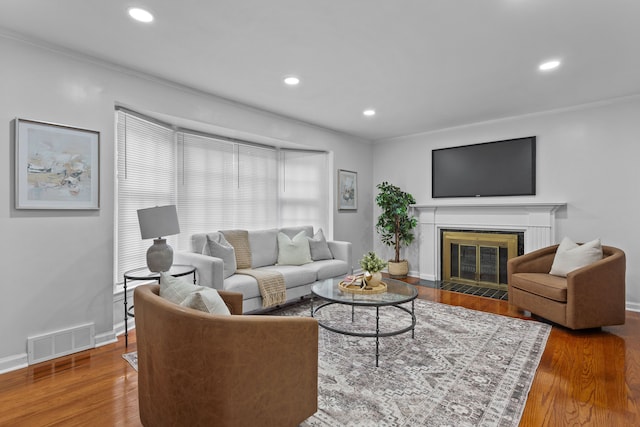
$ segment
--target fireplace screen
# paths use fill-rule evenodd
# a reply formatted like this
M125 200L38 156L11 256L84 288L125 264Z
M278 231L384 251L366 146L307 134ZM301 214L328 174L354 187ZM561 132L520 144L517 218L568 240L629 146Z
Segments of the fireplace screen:
M444 231L443 236L443 280L473 284L503 289L507 288L507 260L518 255L518 234L457 232Z

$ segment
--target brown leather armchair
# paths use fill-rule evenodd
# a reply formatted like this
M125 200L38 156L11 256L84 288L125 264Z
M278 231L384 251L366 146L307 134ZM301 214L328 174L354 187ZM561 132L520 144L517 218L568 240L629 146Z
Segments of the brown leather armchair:
M318 371L318 323L312 318L257 315L235 315L242 313L242 293L220 291L233 316L214 315L179 306L160 297L158 285L141 285L134 290L138 360L138 389L140 418L144 426L296 426L317 411Z
M622 250L608 246L603 246L603 259L569 273L566 278L548 274L551 269L558 245L554 245L508 260L508 297L511 304L571 329L584 329L625 323L625 295L626 289L625 280L626 258Z

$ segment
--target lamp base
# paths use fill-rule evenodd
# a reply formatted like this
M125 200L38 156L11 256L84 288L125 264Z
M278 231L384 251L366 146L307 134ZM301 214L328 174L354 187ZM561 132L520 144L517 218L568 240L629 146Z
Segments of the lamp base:
M173 263L173 250L171 246L166 243L166 239L161 238L159 239L154 239L154 243L147 251L146 257L147 259L147 266L151 272L164 272L169 270Z

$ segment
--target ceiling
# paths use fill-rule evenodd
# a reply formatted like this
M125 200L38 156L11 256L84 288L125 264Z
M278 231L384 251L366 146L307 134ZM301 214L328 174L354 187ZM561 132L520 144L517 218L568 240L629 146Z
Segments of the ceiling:
M76 51L251 106L373 141L489 120L571 106L640 93L640 0L332 0L63 0L1 0L0 5L0 31ZM146 7L156 17L153 23L143 24L134 21L126 14L130 6ZM544 73L537 68L540 63L553 57L563 61L559 69ZM298 87L286 87L281 80L291 74L301 77ZM363 117L362 110L373 107L378 113L372 117Z

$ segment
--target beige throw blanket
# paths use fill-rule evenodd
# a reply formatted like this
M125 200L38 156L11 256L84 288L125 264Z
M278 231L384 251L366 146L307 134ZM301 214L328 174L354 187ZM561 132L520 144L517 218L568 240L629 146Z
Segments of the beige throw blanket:
M256 279L263 300L262 304L263 308L275 306L286 302L286 288L284 278L281 273L271 270L257 270L251 269L251 254L247 230L230 230L222 232L225 238L234 248L237 266L236 274L243 274L251 276Z

